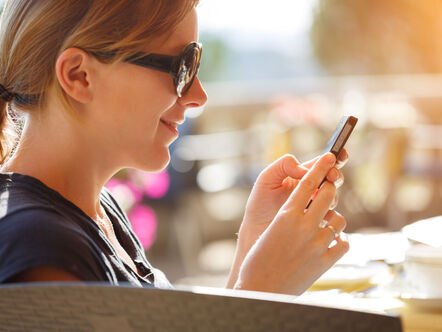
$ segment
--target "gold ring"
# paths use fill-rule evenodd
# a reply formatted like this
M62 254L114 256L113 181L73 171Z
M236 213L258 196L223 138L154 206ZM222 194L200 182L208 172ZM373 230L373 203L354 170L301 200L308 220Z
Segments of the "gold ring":
M328 221L326 220L322 220L319 224L319 228L324 228L328 225Z
M327 225L326 227L331 230L333 234L333 238L336 239L338 236L339 235L335 228L331 225Z

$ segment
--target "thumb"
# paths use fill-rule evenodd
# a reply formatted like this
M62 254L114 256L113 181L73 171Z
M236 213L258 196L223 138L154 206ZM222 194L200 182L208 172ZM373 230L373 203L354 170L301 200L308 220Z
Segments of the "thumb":
M300 164L298 160L291 154L286 154L275 161L265 168L261 173L257 181L262 184L279 186L288 176L294 179L301 179L308 171L308 169Z

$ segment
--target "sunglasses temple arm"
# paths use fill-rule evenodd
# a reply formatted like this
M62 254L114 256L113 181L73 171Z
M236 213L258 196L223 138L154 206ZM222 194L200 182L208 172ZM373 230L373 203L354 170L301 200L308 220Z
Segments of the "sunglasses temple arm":
M180 57L164 55L156 54L152 54L145 56L141 57L136 54L125 60L125 61L145 67L154 69L169 73L175 76L177 75Z

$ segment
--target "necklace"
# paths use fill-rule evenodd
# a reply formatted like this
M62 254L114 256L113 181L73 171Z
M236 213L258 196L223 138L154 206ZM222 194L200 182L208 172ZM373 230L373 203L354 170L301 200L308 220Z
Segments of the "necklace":
M112 223L106 215L104 212L103 215L104 217L97 216L94 220L99 228L104 232L109 239L110 239L111 234L114 232Z

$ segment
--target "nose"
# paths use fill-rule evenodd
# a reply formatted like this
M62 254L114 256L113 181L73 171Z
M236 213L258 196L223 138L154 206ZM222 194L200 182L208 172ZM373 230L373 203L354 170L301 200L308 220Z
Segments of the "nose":
M187 108L192 108L201 107L206 104L208 98L207 94L198 77L195 77L194 81L192 85L188 91L180 98L178 98L178 103L179 103Z

